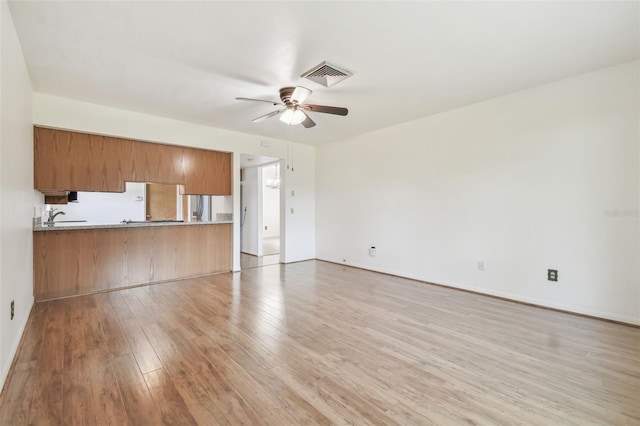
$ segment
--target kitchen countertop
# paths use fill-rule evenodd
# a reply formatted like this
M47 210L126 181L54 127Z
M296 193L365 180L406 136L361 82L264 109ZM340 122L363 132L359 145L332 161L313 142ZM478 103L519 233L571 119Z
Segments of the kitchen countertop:
M107 224L75 223L57 223L53 226L44 226L38 225L33 227L33 232L44 231L56 231L98 229L113 229L132 228L145 227L168 226L181 226L204 225L231 224L234 222L232 221L211 221L209 222L145 222L129 223Z

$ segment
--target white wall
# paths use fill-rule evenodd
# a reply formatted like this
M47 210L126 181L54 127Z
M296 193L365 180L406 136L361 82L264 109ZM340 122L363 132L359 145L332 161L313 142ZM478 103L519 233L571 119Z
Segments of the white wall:
M33 187L33 132L31 123L32 113L32 90L28 74L13 22L6 1L0 1L0 144L0 389L4 383L33 303L33 274L32 219L34 215L34 208L42 201L42 197L37 197ZM15 318L11 321L9 308L11 299L15 301Z
M296 198L286 197L284 202L287 209L290 205L297 206L294 214L288 214L281 219L286 223L287 245L281 245L284 263L315 258L314 220L315 214L314 189L315 157L315 147L277 140L270 140L270 147L262 147L260 143L264 138L254 135L240 133L103 106L37 93L33 93L33 120L36 125L53 127L156 142L233 152L234 194L239 194L240 153L254 154L284 159L295 160L295 172L288 172L286 178L292 186L296 187ZM234 270L240 270L240 221L234 220ZM234 199L233 217L238 219L240 212L240 201L238 195Z
M270 237L276 237L280 235L280 189L267 188L267 184L279 176L279 171L277 171L279 164L273 164L273 165L262 167L262 212L263 218L262 222L263 238Z
M317 258L371 269L631 323L640 323L639 228L639 69L637 61L527 90L393 127L320 146L317 151ZM559 281L553 284L546 279L547 268L559 269ZM368 247L377 246L377 258L368 256ZM486 271L478 272L477 261L486 261Z
M119 223L123 220L144 221L146 208L145 197L145 183L126 182L126 191L122 193L92 192L78 192L78 203L71 203L64 205L50 205L60 211L65 212L64 216L58 216L55 221L68 220L87 220L87 224L115 224Z
M297 144L292 147L292 154L293 158L288 167L281 167L282 191L282 196L286 198L281 213L281 228L286 221L286 229L284 240L280 240L281 262L283 253L287 254L286 261L294 261L287 253L294 252L300 256L298 260L302 260L315 257L316 232L315 227L315 207L316 181L315 168L309 164L314 163L316 152L315 146Z
M216 220L216 213L233 213L233 196L211 196L212 220Z

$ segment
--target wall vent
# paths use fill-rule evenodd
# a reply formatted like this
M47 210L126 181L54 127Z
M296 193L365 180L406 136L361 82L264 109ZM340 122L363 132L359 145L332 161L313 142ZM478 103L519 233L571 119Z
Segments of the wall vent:
M301 77L306 78L312 81L325 86L326 87L330 87L352 76L352 73L340 67L330 64L325 61L302 74Z

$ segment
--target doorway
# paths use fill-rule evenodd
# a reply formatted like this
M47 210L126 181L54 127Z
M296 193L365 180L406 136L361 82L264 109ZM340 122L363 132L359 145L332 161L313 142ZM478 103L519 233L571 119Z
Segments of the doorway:
M281 167L279 159L259 156L243 155L241 159L241 189L240 193L241 215L241 269L252 268L280 263L281 229L280 225L281 203Z

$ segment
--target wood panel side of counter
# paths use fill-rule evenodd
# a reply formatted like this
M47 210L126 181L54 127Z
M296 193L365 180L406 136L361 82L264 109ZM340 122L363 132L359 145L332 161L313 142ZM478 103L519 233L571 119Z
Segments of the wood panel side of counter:
M34 296L36 301L108 290L227 271L231 271L232 224L227 224L207 225L131 227L103 229L44 231L34 232Z

